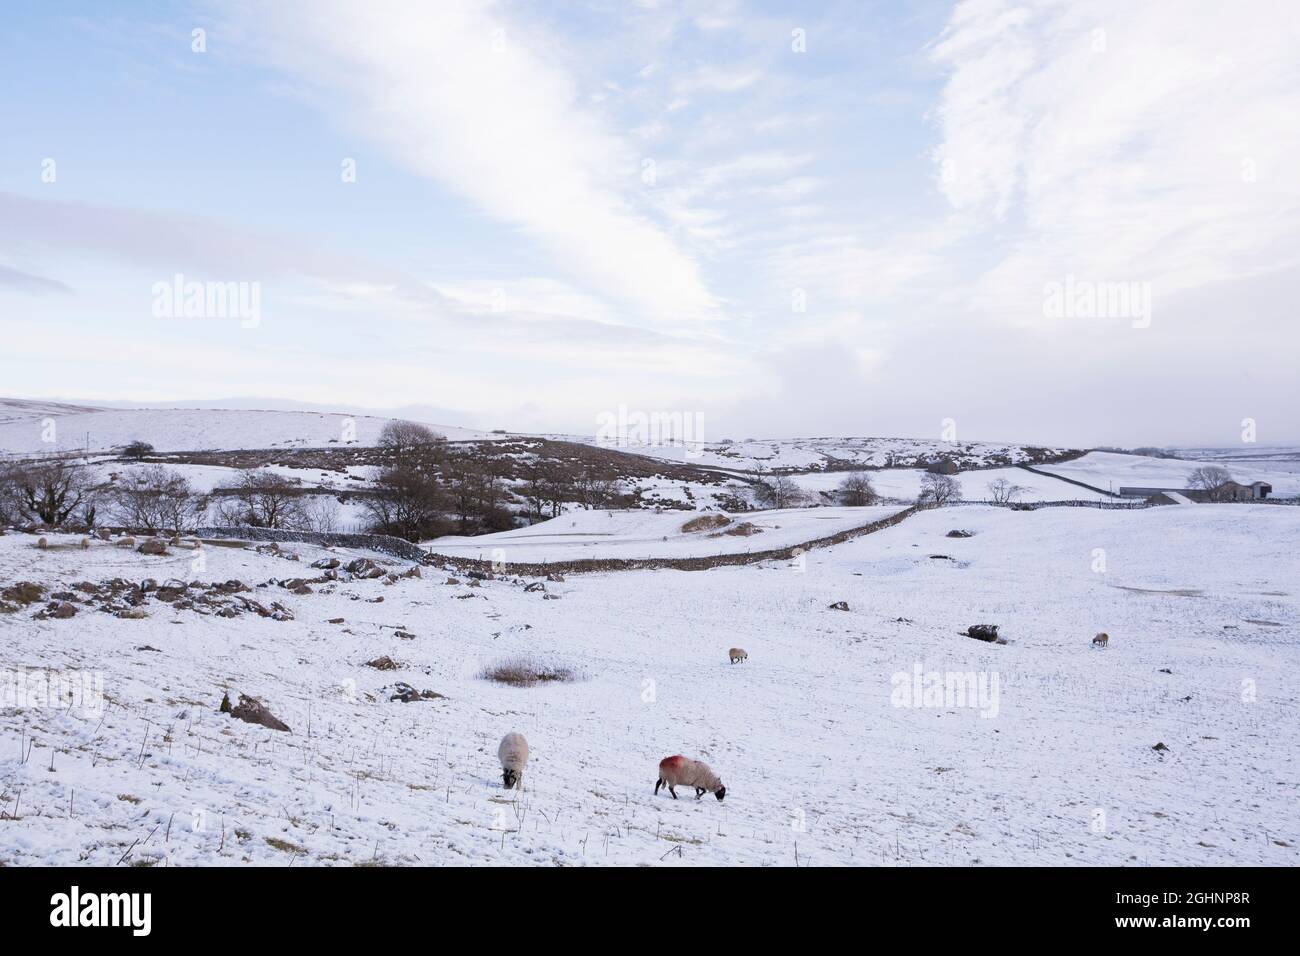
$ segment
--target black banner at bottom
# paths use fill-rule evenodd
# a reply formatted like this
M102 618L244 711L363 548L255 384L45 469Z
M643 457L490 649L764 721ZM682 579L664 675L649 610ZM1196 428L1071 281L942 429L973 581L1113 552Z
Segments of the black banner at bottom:
M516 927L542 926L578 912L626 914L633 930L637 914L749 915L763 920L816 921L819 933L842 926L858 937L909 929L938 933L1059 932L1065 940L1102 936L1140 940L1203 938L1226 944L1258 932L1275 933L1287 928L1293 871L1284 869L714 869L710 870L330 869L28 869L0 868L0 919L10 943L31 935L81 933L127 940L195 940L217 931L229 942L248 934L260 943L363 940L404 931L419 941L450 919L467 930L493 934L507 922Z

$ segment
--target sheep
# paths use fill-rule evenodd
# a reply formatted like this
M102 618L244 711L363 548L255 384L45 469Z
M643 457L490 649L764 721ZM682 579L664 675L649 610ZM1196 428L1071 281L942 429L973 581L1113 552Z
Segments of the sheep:
M717 800L722 801L726 793L726 789L719 777L703 762L692 760L680 755L675 755L663 759L659 764L659 776L655 788L655 796L661 787L666 785L671 796L676 800L675 786L679 785L692 786L696 791L697 801L707 792L713 792Z
M748 653L742 648L734 647L729 649L729 655L731 663L742 662L748 659Z
M1092 645L1100 647L1107 647L1109 638L1107 633L1101 632L1096 635L1092 640Z
M47 538L43 537L40 537L37 543L37 549L45 550L49 548L49 544Z
M115 540L114 544L119 547L125 547L134 548L136 543L135 537L128 536Z
M529 745L521 733L510 732L503 737L498 748L498 755L502 770L504 789L522 789L522 774L529 758Z
M80 548L84 550L89 549L91 545L89 537L83 537L80 542Z

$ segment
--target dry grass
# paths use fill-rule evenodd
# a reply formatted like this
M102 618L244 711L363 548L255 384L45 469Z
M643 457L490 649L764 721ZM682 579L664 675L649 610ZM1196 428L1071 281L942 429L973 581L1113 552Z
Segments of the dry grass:
M568 667L545 665L529 658L517 657L504 660L485 668L479 675L482 679L518 686L532 686L539 683L575 681L577 677L574 671Z
M704 514L686 521L681 527L682 532L690 533L700 531L717 530L725 527L731 523L732 518L721 514Z

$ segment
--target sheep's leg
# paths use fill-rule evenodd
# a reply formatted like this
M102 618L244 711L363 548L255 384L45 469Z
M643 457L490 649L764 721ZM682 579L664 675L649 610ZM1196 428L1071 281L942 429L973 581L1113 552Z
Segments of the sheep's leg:
M660 789L664 784L664 780L661 777L656 783L654 793L656 797Z
M697 800L701 799L702 795L706 792L704 789L696 787Z
M677 796L675 792L675 785L669 785L668 789L673 799L677 799Z

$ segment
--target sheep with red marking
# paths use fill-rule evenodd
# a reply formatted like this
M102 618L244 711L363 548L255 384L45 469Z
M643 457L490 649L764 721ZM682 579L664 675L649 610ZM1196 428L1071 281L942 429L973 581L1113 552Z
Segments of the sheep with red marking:
M694 787L698 801L706 792L713 792L717 800L722 801L726 793L726 789L719 777L703 762L689 759L681 755L675 755L663 759L659 764L659 777L655 787L655 795L661 787L666 785L673 799L678 799L674 788L679 785Z

